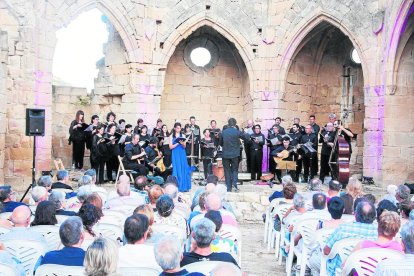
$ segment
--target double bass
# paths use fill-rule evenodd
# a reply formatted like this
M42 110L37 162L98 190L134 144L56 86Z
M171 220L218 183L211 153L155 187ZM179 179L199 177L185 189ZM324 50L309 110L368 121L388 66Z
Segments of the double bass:
M329 165L331 170L332 178L337 180L345 187L348 183L350 175L349 161L350 159L350 151L349 144L341 134L341 129L338 128L336 131L336 134L333 145L329 160Z

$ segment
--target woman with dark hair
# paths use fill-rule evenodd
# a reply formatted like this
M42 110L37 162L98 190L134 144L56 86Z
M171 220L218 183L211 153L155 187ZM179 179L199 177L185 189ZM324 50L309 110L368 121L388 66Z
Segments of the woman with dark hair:
M108 132L108 129L110 125L115 125L117 129L118 127L118 126L115 120L116 118L116 114L114 112L110 111L111 112L107 113L106 120L107 121L106 126L107 127L106 132Z
M140 138L139 141L141 142L145 142L145 141L150 139L151 136L148 133L148 127L145 125L144 124L141 128Z
M102 210L91 204L87 203L82 205L82 206L79 210L78 215L81 219L84 227L85 233L85 240L93 240L97 235L93 230L94 225L98 222L103 215Z
M109 142L105 145L107 145L107 153L106 160L105 165L106 163L106 169L107 179L110 183L111 182L113 181L112 172L114 171L116 172L118 168L119 164L118 155L120 155L120 152L119 145L117 142L115 134L116 132L116 125L112 124L108 126L107 131L105 138L109 139Z
M173 171L172 175L176 176L178 180L178 188L180 192L186 192L191 189L191 185L190 168L187 162L187 158L185 149L186 147L186 141L184 140L185 136L181 132L181 124L177 122L174 125L174 129L170 139L169 146L172 151L172 159Z
M85 135L84 131L87 126L84 122L84 113L82 110L78 110L76 114L75 120L72 121L69 130L70 137L69 138L69 143L72 143L73 147L72 160L73 166L74 164L75 169L83 169L83 162L85 147Z
M91 118L91 123L87 129L85 129L85 136L86 148L90 150L92 150L92 147L93 137L97 132L97 127L99 124L99 116L95 114ZM91 168L95 166L95 164L93 164L92 155L90 155Z
M169 147L169 139L170 133L168 130L166 124L162 125L161 130L160 136L164 137L163 138L160 142L161 151L164 157L163 161L165 166L167 168L171 166L171 162L172 162L171 158L171 154L172 154L171 150Z
M36 209L34 221L31 224L31 226L44 225L55 225L57 224L56 211L55 204L49 201L44 201L39 203Z
M108 154L108 150L107 145L103 136L104 132L104 125L100 124L96 127L96 133L92 138L91 159L92 163L91 164L95 170L97 175L96 184L103 184L104 182L104 174L105 162L107 158Z

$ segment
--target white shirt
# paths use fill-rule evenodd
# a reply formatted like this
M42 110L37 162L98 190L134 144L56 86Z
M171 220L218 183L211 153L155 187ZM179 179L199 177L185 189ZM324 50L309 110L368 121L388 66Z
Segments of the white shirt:
M144 244L127 244L119 248L119 260L118 267L151 267L156 268L162 271L161 267L157 263L155 258L154 249L152 245Z
M145 199L143 196L135 197L131 195L129 196L124 196L120 197L120 196L113 198L109 200L105 203L105 208L112 208L120 206L129 206L133 205L136 206L145 205L146 203Z

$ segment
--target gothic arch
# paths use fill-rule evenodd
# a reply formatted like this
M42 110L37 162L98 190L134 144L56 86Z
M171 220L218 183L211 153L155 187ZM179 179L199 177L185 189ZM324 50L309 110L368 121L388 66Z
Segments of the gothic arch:
M96 8L109 18L109 20L114 26L121 37L127 51L127 57L129 62L142 62L142 59L136 37L137 35L135 32L134 25L127 16L127 10L123 15L123 7L116 7L118 2L119 1L96 0L90 0L79 3L77 2L70 6L64 6L63 4L61 9L57 10L57 15L60 19L60 21L56 22L56 27L59 28L68 24L75 18L84 12Z
M320 24L325 22L337 28L349 38L353 44L359 55L361 60L361 65L365 76L369 76L368 72L368 68L366 65L365 58L362 51L362 45L351 33L347 27L340 23L337 19L332 16L325 13L321 13L311 18L302 20L302 24L298 24L296 28L291 32L293 34L285 41L290 41L282 47L281 55L281 59L279 67L280 73L280 91L285 91L285 83L289 69L293 60L297 54L302 48L306 43L306 38L309 33L313 30ZM365 80L366 84L369 81Z
M245 65L248 74L250 87L253 87L251 77L253 74L253 69L250 61L254 59L253 52L247 39L239 33L228 28L226 26L207 16L199 16L192 19L184 24L180 25L177 29L166 38L160 57L160 60L154 62L159 62L161 68L167 68L168 63L178 44L189 36L198 29L204 26L208 26L214 29L234 45L238 51ZM163 87L164 79L162 75L160 81L159 79L160 87Z

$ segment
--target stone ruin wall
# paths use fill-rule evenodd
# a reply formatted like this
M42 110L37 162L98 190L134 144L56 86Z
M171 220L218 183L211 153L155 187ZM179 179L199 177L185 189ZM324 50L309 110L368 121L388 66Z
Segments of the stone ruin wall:
M54 153L67 154L66 144L67 126L78 107L74 102L66 103L68 110L58 115L52 109L53 98L62 105L69 90L57 87L52 95L51 72L54 48L56 43L55 32L85 10L98 7L108 17L119 35L118 42L111 45L100 71L91 103L103 115L111 109L129 122L135 122L139 116L151 125L162 113L162 102L168 98L168 79L169 61L177 53L179 44L200 27L208 26L217 31L234 45L246 69L243 79L243 120L250 117L266 128L270 127L275 116L281 116L290 122L297 110L306 110L300 114L303 122L307 120L307 110L314 111L313 107L319 99L315 96L328 84L315 74L304 77L311 82L298 89L286 85L286 80L295 77L290 73L298 73L295 64L291 70L292 61L299 62L302 58L297 54L297 49L308 33L322 22L328 22L348 36L363 60L362 73L358 72L358 84L354 89L354 111L364 105L365 113L353 114L355 126L350 128L364 131L357 142L358 152L356 157L358 166L363 152L363 174L374 177L377 182L412 180L411 174L414 170L411 155L414 140L410 126L402 130L398 124L402 115L407 121L407 125L412 125L412 55L409 47L402 55L394 54L390 47L398 48L398 37L413 0L385 1L333 1L311 0L268 1L226 0L206 1L202 0L186 1L167 0L163 1L121 1L89 0L75 1L53 0L42 2L16 0L0 1L0 89L0 95L7 100L1 101L0 116L0 179L15 184L29 183L32 152L32 138L24 136L25 118L25 108L36 106L46 108L46 136L38 139L37 172L50 169ZM68 119L56 134L54 128L58 123L55 117ZM295 91L308 97L306 102L298 101ZM317 114L319 125L324 124L326 114ZM341 86L337 78L335 91L339 91ZM52 142L52 133L58 138ZM307 59L308 63L312 66L312 59ZM341 73L337 67L336 76ZM408 27L405 32L413 32ZM119 54L113 49L120 49ZM404 115L401 110L408 110ZM397 135L401 132L408 135ZM85 118L90 118L91 112Z

